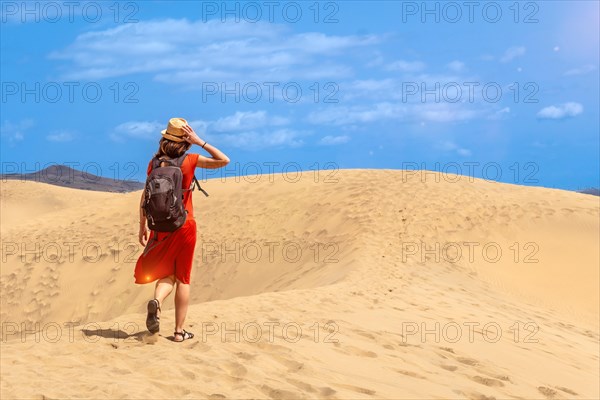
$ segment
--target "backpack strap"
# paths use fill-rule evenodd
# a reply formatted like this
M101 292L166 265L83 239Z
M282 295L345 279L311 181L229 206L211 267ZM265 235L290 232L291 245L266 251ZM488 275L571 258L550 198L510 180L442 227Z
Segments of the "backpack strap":
M152 169L159 168L161 163L164 162L171 166L181 167L187 155L188 154L184 154L177 158L173 159L169 159L161 157L157 157L155 156L152 160Z
M187 155L187 152L179 157L174 159L166 159L155 157L152 160L152 169L160 167L160 163L164 161L173 166L181 167ZM195 175L193 177L193 181L189 189L182 189L185 191L193 191L197 187L207 198L209 195L201 186Z
M159 167L160 167L160 161L155 155L152 159L152 170L154 170Z
M201 186L195 175L194 174L192 184L188 190L192 191L197 187L207 198L209 195Z
M187 156L187 153L185 153L179 157L175 159L171 160L174 166L181 167L184 161Z
M193 175L193 181L189 189L186 190L193 191L196 187L207 197L210 195L201 187L201 186L195 175ZM187 189L183 189L185 190ZM183 160L182 161L183 163Z

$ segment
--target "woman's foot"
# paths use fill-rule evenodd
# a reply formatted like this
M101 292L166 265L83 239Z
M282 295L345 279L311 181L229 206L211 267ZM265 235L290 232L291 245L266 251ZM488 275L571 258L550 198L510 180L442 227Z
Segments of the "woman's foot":
M174 339L172 339L176 342L181 342L185 340L191 339L195 336L194 335L193 333L182 330L182 332L174 332Z
M158 299L154 299L149 301L147 307L148 312L146 321L146 325L149 332L153 334L159 332L159 328L160 326L158 313L160 310L160 305Z

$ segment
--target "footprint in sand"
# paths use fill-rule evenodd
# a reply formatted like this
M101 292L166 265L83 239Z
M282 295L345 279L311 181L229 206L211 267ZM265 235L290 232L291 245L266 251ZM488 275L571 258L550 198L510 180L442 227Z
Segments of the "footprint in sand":
M145 333L147 334L141 335L140 340L142 343L147 344L153 344L157 343L159 336L160 335L155 335L151 334L148 332Z
M195 341L189 344L189 349L195 349L201 352L205 353L209 351L210 351L211 347L208 345L199 341Z
M440 347L440 349L450 353L453 353L454 355L454 350L452 348L448 347Z
M286 381L302 390L302 391L310 393L315 393L316 391L315 387L307 383L294 379L287 378Z
M461 363L466 365L475 366L479 364L479 363L477 360L465 357L457 357L456 360Z
M298 394L289 391L271 388L272 387L265 385L260 386L260 390L268 396L273 399L295 399L303 397Z
M304 363L298 362L294 360L277 357L276 361L288 368L288 372L297 372L303 369L304 367Z
M329 387L323 387L319 389L320 396L325 397L333 396L336 392L335 390Z
M538 391L546 397L546 398L551 399L555 398L558 393L554 390L550 388L542 386L540 386L539 388L538 386Z
M477 375L469 378L473 379L472 380L483 385L491 387L503 387L504 383L498 380L490 378L484 377L482 377Z
M375 336L372 334L364 331L358 330L353 330L354 333L358 333L357 334L370 339L373 340L375 340Z
M441 368L452 372L457 370L458 368L457 366L451 365L447 365L441 364L440 366Z
M564 387L557 387L555 388L566 393L574 396L578 396L578 393L574 392L574 391Z
M470 400L496 400L496 397L491 396L487 396L478 392L464 393L460 391L454 391L460 396L466 398Z
M347 354L363 357L376 358L379 356L377 354L371 351L364 350L353 346L344 346L340 349L336 348L335 350L342 353Z
M246 375L248 371L247 370L244 366L236 362L228 362L225 367L228 371L231 376L238 378L242 377Z
M422 379L426 379L426 377L417 373L412 371L402 370L399 369L394 371L398 372L397 373L408 376L413 378Z
M337 386L347 389L351 390L358 393L374 396L376 392L377 391L369 389L355 386L352 385L340 384Z

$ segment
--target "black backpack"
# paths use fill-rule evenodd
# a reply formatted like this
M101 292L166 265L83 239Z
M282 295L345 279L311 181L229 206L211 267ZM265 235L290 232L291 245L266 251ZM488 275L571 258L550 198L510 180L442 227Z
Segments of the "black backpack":
M181 156L174 159L159 158L155 157L152 160L152 169L146 180L145 189L145 201L143 206L150 229L156 232L172 232L178 229L185 223L187 215L183 202L183 191L192 190L197 186L207 197L209 195L201 188L199 183L195 176L192 185L189 189L182 188L183 178L181 166L187 154ZM167 163L167 166L161 166L161 162Z

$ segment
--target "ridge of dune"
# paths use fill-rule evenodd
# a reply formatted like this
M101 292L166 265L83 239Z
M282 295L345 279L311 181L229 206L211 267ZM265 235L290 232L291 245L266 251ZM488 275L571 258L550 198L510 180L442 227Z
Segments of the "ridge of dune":
M395 170L343 170L336 173L337 182L324 182L327 173L304 175L296 183L276 175L207 180L206 186L212 197L194 196L194 207L199 233L192 279L192 297L188 321L199 337L181 345L167 340L173 320L171 303L164 306L162 335L148 337L144 328L144 307L153 286L135 287L132 276L134 264L141 250L137 242L137 210L140 192L122 194L87 192L30 182L2 182L2 259L0 286L2 334L2 397L176 397L448 398L522 397L529 398L598 398L599 208L598 198L566 191L502 184L464 177L409 174ZM79 322L68 341L65 334L54 342L38 334L22 335L19 326L50 326ZM267 336L263 327L286 323L303 332L294 342L281 330ZM61 373L72 364L88 379L68 383ZM238 337L209 333L221 324L236 333L236 323L248 328ZM152 360L164 360L174 382L165 381ZM22 260L20 250L39 242L40 262L29 252ZM55 388L20 384L45 380L60 382ZM483 326L500 328L503 334L494 342ZM264 332L255 343L246 336L259 324ZM459 340L452 339L457 324L462 329ZM103 378L91 378L97 368L104 372Z

